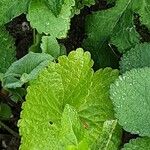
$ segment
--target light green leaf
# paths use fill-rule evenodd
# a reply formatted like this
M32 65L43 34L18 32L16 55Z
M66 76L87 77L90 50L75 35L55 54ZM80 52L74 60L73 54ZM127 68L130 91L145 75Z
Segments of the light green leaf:
M65 0L46 0L48 3L48 5L50 9L56 17L58 16L61 11L62 7L62 5L63 5Z
M21 120L19 121L20 133L22 137L21 143L21 150L26 150L28 146L32 150L39 150L41 149L46 150L47 148L56 150L59 149L64 150L66 145L68 150L87 149L93 148L102 132L104 122L107 120L111 120L114 119L113 112L113 107L111 102L109 98L109 87L112 82L116 79L118 75L118 71L107 68L103 70L102 69L94 73L92 69L93 62L91 59L89 52L85 52L81 49L77 49L76 51L72 51L68 56L62 56L58 58L58 63L51 63L48 68L41 72L38 78L28 87L26 101L23 105L23 110L21 114ZM117 148L118 147L120 140L117 135L113 141ZM65 115L66 109L72 112ZM63 122L62 128L59 127ZM59 135L63 133L64 137ZM119 128L118 130L119 134L120 132ZM79 118L79 120L74 118ZM51 126L49 122L52 124ZM40 144L36 144L40 142Z
M1 120L5 120L10 119L10 118L12 114L11 109L8 105L4 103L0 103L0 118Z
M14 45L15 43L13 39L5 29L4 27L0 27L0 73L5 73L6 71L9 67L16 59L15 55L16 57L15 47Z
M26 13L28 8L28 4L30 0L20 0L22 1L18 0L1 0L0 3L0 26L8 22L12 19L18 16L23 13Z
M51 55L42 53L35 53L31 52L19 60L15 62L9 67L2 80L3 87L6 88L15 88L20 87L25 83L26 83L31 80L35 79L39 72L49 64L53 59L53 57Z
M133 69L130 71L128 71L117 79L115 83L111 85L110 93L111 97L112 100L115 107L116 114L116 118L119 120L119 123L126 131L143 136L150 136L150 127L149 129L150 123L150 82L150 68L146 67L147 68L137 69Z
M72 8L75 4L74 0L65 0L63 5L62 6L61 10L58 16L56 17L49 8L48 8L46 3L44 3L40 0L31 0L29 7L29 9L28 13L27 18L30 22L32 27L37 29L38 32L41 33L49 34L54 37L61 38L65 38L70 27L70 22L71 12Z
M134 68L150 67L150 44L146 43L142 44L139 44L134 47L136 48L133 48L124 54L123 55L122 59L121 57L120 66L121 72L129 71L130 70Z
M58 42L55 37L49 36L43 36L42 38L42 42L41 46L42 52L47 53L54 57L55 58L57 58L60 54L60 46Z
M123 146L125 147L121 150L149 150L150 148L150 138L144 137L143 138L139 138L130 140L131 141Z

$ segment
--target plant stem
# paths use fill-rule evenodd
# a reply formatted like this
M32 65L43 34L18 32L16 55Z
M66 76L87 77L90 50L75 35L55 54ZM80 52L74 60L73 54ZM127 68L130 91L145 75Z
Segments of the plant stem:
M0 122L0 126L1 126L15 137L18 138L20 138L19 134L14 131L11 129L1 121Z
M36 42L36 31L34 27L33 32L33 44L37 43Z

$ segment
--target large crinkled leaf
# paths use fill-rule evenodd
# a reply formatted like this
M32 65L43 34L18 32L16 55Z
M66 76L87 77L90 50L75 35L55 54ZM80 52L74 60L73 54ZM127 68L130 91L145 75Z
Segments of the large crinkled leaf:
M117 0L116 4L114 7L107 10L98 11L93 13L87 17L85 25L85 29L87 34L87 40L86 38L83 44L85 48L90 48L87 50L90 50L93 55L96 54L95 58L94 56L94 62L99 56L101 59L101 55L102 51L106 51L105 46L106 48L110 39L112 43L117 46L119 51L123 53L126 49L130 48L139 42L139 36L135 29L135 27L133 21L133 12L131 8L132 4L132 0L127 0L121 1L123 0Z
M1 0L0 3L0 25L2 25L8 22L15 17L21 15L19 14L25 13L27 12L29 0Z
M150 138L144 137L143 138L139 138L130 140L131 141L123 146L125 147L121 150L149 150L150 148Z
M45 34L49 34L55 37L60 38L65 38L70 27L70 19L72 7L76 5L75 4L74 0L64 0L64 2L62 6L61 10L58 16L56 17L52 12L47 5L47 4L40 0L31 0L29 7L29 9L28 13L27 18L30 22L32 27L38 29L36 30L40 33L44 32Z
M14 43L15 45L15 43L13 39L5 29L6 28L0 27L0 73L5 73L6 71L9 67L16 59L16 57L15 57L16 55Z
M129 71L130 70L134 68L150 67L150 45L149 43L145 43L143 44L139 44L135 46L136 47L129 50L129 51L122 55L124 56L121 58L120 65L121 72Z
M119 120L119 124L122 125L125 130L132 133L138 134L142 136L150 136L150 91L150 68L146 67L145 68L137 69L133 69L130 71L128 71L117 79L115 83L111 85L110 94L111 94L111 98L115 107L116 114L116 118Z
M43 36L42 38L42 42L41 46L42 52L47 53L54 57L55 58L57 58L60 54L60 46L56 38L51 36Z
M2 80L3 87L6 88L15 88L20 87L25 83L26 83L31 80L35 79L39 72L49 64L53 59L53 57L51 55L42 53L36 53L30 52L30 53L26 55L22 58L16 61L9 67L4 76Z
M41 72L38 78L33 82L32 82L27 91L27 95L26 100L23 105L23 110L21 113L21 120L19 121L20 133L22 137L21 142L21 150L25 150L30 147L30 150L39 150L41 149L46 150L47 148L56 150L59 149L63 150L67 146L68 149L93 149L97 141L104 132L106 126L105 121L114 119L113 113L112 104L109 98L109 87L112 82L116 79L118 75L118 71L107 68L103 70L99 70L95 74L92 69L93 61L92 61L88 52L84 52L82 49L78 49L72 52L68 56L62 56L58 58L58 63L51 63L48 68ZM116 149L119 145L120 139L119 133L117 137L115 133L112 133L111 138L107 141L111 141L116 147ZM113 123L112 124L112 128L116 128ZM111 126L107 127L111 130ZM120 133L119 129L116 130ZM65 113L69 111L71 113ZM63 132L63 136L59 136L62 134ZM115 140L111 139L115 138Z

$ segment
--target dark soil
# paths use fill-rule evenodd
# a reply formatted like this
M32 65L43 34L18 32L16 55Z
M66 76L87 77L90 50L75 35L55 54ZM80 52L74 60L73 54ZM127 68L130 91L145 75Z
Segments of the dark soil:
M9 32L14 38L15 40L15 44L17 52L16 56L18 59L22 57L28 53L28 49L32 44L33 40L33 36L32 29L30 26L29 22L26 20L26 16L23 14L18 17L14 18L12 21L7 24L6 23L6 28Z
M105 0L99 0L98 3L90 8L86 7L83 9L79 15L74 15L76 16L72 18L71 23L71 28L68 34L68 38L63 40L59 40L59 42L64 44L66 46L67 52L68 53L72 50L74 50L82 45L82 42L85 37L84 27L85 19L87 15L94 11L101 10L109 8L113 6L113 4L109 5L107 4ZM28 48L32 45L33 41L33 31L28 22L24 14L23 14L18 17L12 20L10 23L6 24L6 28L9 32L14 38L17 51L16 55L18 59L22 57L28 53ZM7 94L4 94L0 93L0 100L8 104L12 109L13 114L12 118L8 121L4 121L3 123L4 123L10 128L17 133L18 133L17 120L18 122L20 114L21 108L21 102L15 103L10 100ZM12 136L11 134L4 129L0 128L0 149L5 150L17 150L19 146L20 142L20 138ZM135 15L135 20L136 30L138 31L142 38L141 37L141 42L150 42L150 33L146 27L140 24L139 17L140 16ZM133 135L127 132L123 131L122 142L122 146L125 142L126 144L130 139L138 137L136 136L138 135Z

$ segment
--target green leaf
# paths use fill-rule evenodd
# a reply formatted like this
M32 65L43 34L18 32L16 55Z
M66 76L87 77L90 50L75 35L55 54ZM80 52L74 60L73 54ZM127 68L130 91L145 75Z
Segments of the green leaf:
M146 43L142 44L139 44L135 46L136 47L129 50L129 51L122 55L124 56L121 58L120 65L121 72L129 71L130 70L134 68L150 67L150 44Z
M5 120L10 119L10 118L12 114L11 109L7 104L1 103L0 104L0 119Z
M32 27L37 29L38 32L41 33L49 34L54 37L61 38L65 38L69 29L70 29L70 22L71 12L72 8L75 4L74 0L65 0L63 5L62 6L61 10L58 16L56 17L52 12L47 6L47 5L40 0L31 0L29 7L29 9L28 13L27 18L30 22Z
M16 56L15 48L14 44L15 44L14 40L5 29L4 27L0 27L0 73L5 73L6 71L9 67L16 59L15 54Z
M130 48L139 42L139 34L136 32L135 27L133 21L133 15L134 13L131 8L132 4L132 0L127 0L121 1L123 0L117 0L116 5L113 7L107 10L99 11L93 13L87 17L85 25L85 29L88 37L87 38L84 42L84 46L85 48L89 47L89 49L92 53L98 53L97 57L101 55L102 51L106 51L102 47L107 47L108 43L109 42L110 42L117 46L119 51L123 53L126 49Z
M10 21L14 18L18 16L23 13L26 13L27 12L29 0L20 0L22 1L18 0L1 0L0 3L0 26Z
M130 71L128 71L117 79L114 84L111 85L110 93L111 97L112 100L115 107L116 115L116 117L119 121L119 123L126 131L143 136L150 136L150 127L149 129L150 123L150 82L150 75L149 77L150 72L150 68L146 67L145 68L139 69L133 69Z
M4 88L15 88L20 87L25 83L26 83L31 80L35 79L40 71L48 65L53 59L53 57L51 55L47 54L35 53L31 52L19 60L13 63L8 69L3 78L2 83Z
M101 134L102 133L103 125L106 120L110 120L114 119L113 112L113 107L111 102L109 98L109 87L112 82L116 79L118 75L118 71L107 68L103 70L102 69L94 73L92 69L93 62L91 59L89 52L85 52L81 49L77 49L76 51L72 51L68 56L62 56L58 58L58 63L51 63L48 68L42 71L37 79L28 87L27 92L26 102L22 105L23 110L21 113L21 120L19 121L20 133L22 139L21 150L27 149L29 146L31 150L36 149L36 150L41 149L46 150L47 148L52 149L65 149L66 146L68 150L83 149L93 149L94 145ZM120 137L119 139L117 135L113 141L117 148L120 142ZM64 115L66 111L67 108L67 115ZM59 135L63 133L64 137ZM64 123L62 127L62 119ZM117 131L120 133L120 130ZM51 126L49 122L52 124Z
M150 148L150 138L144 137L143 138L139 138L130 140L131 141L123 146L125 147L121 150L149 150Z
M64 0L46 0L50 9L56 17L58 16L61 11L62 7L63 3L64 5Z
M42 42L41 46L42 52L47 53L54 57L55 58L57 58L60 54L60 46L58 42L55 37L49 36L43 36L42 38Z

